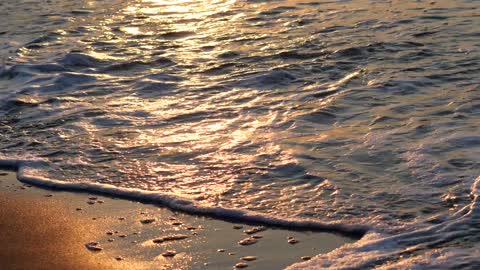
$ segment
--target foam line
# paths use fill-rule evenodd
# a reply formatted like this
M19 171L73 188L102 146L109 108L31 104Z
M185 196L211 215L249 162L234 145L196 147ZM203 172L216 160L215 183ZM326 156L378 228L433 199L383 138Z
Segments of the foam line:
M370 228L364 225L335 222L325 222L299 218L291 219L273 216L246 210L209 206L196 201L192 198L185 197L169 193L154 191L149 191L132 188L123 188L108 184L92 183L79 183L54 180L36 176L29 175L27 172L29 168L35 168L47 164L41 161L29 161L6 159L0 161L0 166L16 170L18 180L25 183L37 186L64 190L104 194L110 196L162 205L171 209L183 212L188 214L201 215L224 219L236 220L248 223L254 223L300 230L305 230L326 231L339 233L357 237L364 235Z

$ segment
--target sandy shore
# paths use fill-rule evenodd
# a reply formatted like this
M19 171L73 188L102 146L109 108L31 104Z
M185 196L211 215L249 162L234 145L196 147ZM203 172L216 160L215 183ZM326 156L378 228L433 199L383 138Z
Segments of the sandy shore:
M290 231L276 228L262 228L259 232L248 234L248 230L261 227L257 225L233 223L209 218L182 214L158 206L84 193L75 193L41 189L18 182L13 172L0 171L0 240L3 244L0 248L0 264L3 269L230 269L245 266L249 269L280 269L318 254L330 251L345 243L355 241L353 239L331 233ZM238 244L242 239L250 239L243 242L250 245Z

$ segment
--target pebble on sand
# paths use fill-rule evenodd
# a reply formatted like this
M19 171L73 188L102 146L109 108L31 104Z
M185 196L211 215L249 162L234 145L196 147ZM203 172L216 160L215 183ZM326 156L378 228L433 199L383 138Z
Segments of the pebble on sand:
M237 230L243 229L243 226L241 225L234 225L233 228Z
M90 242L86 244L85 245L85 246L88 250L96 252L101 251L103 250L102 246L101 248L98 242L92 242L94 241Z
M243 239L238 242L238 244L245 246L248 245L252 245L258 242L257 241L257 240L253 238L248 237L248 238Z
M299 241L295 239L291 238L293 239L289 239L288 242L288 243L293 245L294 244L300 243L299 242Z
M254 227L250 229L244 230L244 233L249 234L253 234L267 230L267 228L262 226L258 226L260 227Z
M241 262L240 262L236 264L235 267L236 268L247 268L248 266L248 264Z
M218 249L217 252L223 253L224 251L225 253L225 249Z
M171 235L160 238L159 238L152 240L154 244L155 243L162 243L167 241L171 241L182 240L188 238L188 236L186 235L181 234L177 234L175 235Z
M261 235L252 235L252 238L256 239L260 239L264 237Z
M242 260L249 261L253 261L257 259L257 257L255 256L245 256L241 258Z
M162 252L162 256L167 257L173 257L177 254L176 253L175 251L167 251L163 253Z
M309 256L302 256L301 259L305 261L307 261L311 259L311 257Z
M87 205L88 204L92 205L95 204L95 201L87 201Z
M157 220L154 218L150 218L146 219L140 220L140 223L145 224L150 224L155 222Z
M124 260L124 258L120 256L118 256L114 258L118 261L120 261Z

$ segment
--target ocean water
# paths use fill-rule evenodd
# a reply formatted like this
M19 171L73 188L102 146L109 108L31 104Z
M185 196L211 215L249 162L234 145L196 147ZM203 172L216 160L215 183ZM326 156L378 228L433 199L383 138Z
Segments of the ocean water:
M303 228L364 234L360 241L294 266L290 269L480 269L480 221L478 199L480 190L480 2L475 0L406 1L386 0L324 1L302 0L267 1L263 0L112 0L52 0L48 1L2 0L0 6L0 164L17 168L22 181L67 189L99 191L124 197L152 200L183 211Z

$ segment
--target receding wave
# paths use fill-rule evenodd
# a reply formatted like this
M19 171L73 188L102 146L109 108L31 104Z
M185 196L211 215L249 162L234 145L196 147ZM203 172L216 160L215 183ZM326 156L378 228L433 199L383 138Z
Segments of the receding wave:
M358 241L341 247L327 254L318 256L308 263L301 263L288 267L289 270L300 269L322 269L326 268L341 269L411 269L420 266L424 269L453 269L457 267L469 269L476 269L480 263L480 259L474 255L478 247L477 243L479 239L477 226L480 221L480 176L475 179L471 187L470 194L471 202L466 206L451 215L439 215L432 218L422 227L414 230L398 234L388 234L371 231ZM468 248L458 247L458 241L462 241ZM469 252L473 252L473 256L469 256Z
M203 215L223 219L232 219L238 221L249 223L257 223L266 225L277 226L293 229L306 230L316 230L327 231L346 234L354 236L360 236L369 230L368 226L357 224L352 224L336 222L326 222L310 219L290 219L267 215L246 210L219 207L202 204L196 201L194 197L187 197L159 191L150 191L133 188L123 188L108 184L104 184L87 182L68 182L49 179L37 175L33 172L49 165L42 161L26 160L0 159L0 167L17 170L17 179L25 183L47 188L51 188L69 191L73 191L86 192L109 195L115 197L123 198L156 204L180 211L190 214Z

